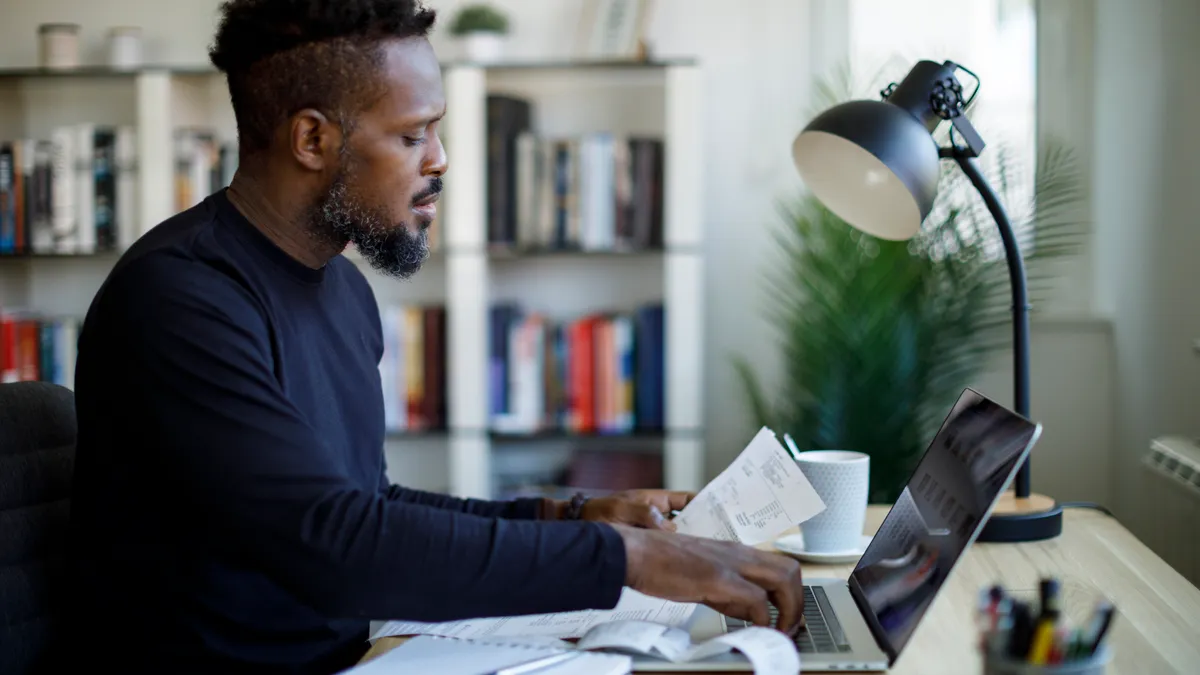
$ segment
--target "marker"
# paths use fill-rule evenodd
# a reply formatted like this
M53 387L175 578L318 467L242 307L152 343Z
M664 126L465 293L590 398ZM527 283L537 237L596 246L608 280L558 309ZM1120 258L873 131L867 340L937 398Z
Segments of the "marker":
M1014 601L1012 609L1012 630L1010 631L1007 651L1010 658L1021 660L1025 658L1029 650L1031 633L1033 626L1033 618L1028 605L1019 601Z
M1028 654L1028 662L1035 665L1042 665L1048 663L1056 632L1055 622L1049 618L1042 618L1037 625Z
M1028 661L1033 664L1040 665L1048 662L1058 628L1060 614L1059 599L1059 584L1057 580L1050 578L1041 580L1039 587L1041 602L1040 615L1037 620L1032 642L1028 654Z

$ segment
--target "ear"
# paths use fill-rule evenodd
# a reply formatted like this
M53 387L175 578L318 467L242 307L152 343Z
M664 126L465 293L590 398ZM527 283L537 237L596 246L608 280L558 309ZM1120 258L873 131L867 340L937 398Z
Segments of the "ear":
M307 169L319 172L336 165L336 159L343 140L338 125L334 124L320 111L309 108L300 111L293 115L290 122L288 142L291 153L298 163Z

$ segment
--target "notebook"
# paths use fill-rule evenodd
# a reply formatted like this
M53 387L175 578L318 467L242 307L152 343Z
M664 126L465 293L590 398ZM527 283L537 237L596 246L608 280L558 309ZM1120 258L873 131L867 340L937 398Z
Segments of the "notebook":
M544 657L573 652L571 649L525 642L465 640L433 636L418 636L370 661L343 672L343 675L382 675L416 673L437 673L441 675L489 675L499 670L521 665ZM633 666L631 656L579 651L570 659L536 671L537 675L627 675Z

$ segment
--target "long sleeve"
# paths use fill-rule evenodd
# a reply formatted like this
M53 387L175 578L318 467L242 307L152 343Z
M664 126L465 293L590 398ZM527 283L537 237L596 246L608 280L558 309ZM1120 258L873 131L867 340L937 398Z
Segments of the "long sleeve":
M394 484L387 484L385 475L381 480L381 489L389 500L425 505L431 507L488 517L529 520L537 519L542 501L540 498L524 498L507 501L493 501L474 499L465 499L408 488Z
M194 261L160 256L138 262L137 289L108 289L122 299L107 310L129 333L123 352L112 357L128 360L133 399L145 412L144 428L136 432L149 436L158 456L147 457L176 492L180 512L203 515L189 520L200 543L232 561L267 574L281 586L326 615L347 618L399 618L431 620L613 607L624 584L626 560L622 540L612 527L587 522L542 522L489 517L505 510L488 503L459 503L360 483L347 468L341 449L325 443L284 393L276 375L269 326L255 297L232 279Z

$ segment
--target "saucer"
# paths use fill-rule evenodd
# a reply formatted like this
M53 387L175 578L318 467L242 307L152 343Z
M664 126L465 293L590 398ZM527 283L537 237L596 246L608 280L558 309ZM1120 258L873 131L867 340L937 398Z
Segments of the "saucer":
M868 535L862 536L859 547L855 550L822 552L810 552L805 550L802 534L790 534L775 540L774 547L778 550L802 561L817 564L841 564L857 562L871 542L873 537Z

